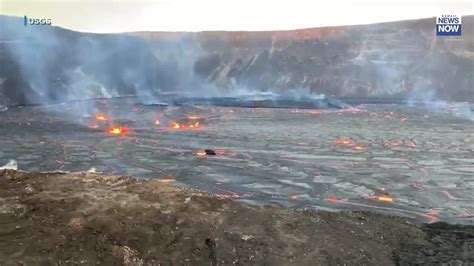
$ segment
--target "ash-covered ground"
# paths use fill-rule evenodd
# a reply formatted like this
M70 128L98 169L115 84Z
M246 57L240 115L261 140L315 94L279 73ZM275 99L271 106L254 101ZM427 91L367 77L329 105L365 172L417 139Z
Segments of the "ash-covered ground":
M29 171L93 171L153 178L180 186L192 187L214 193L223 198L231 198L255 204L274 204L286 207L333 210L349 210L360 209L412 217L423 222L446 221L452 223L472 224L474 220L474 123L462 115L463 110L453 104L431 110L424 106L411 107L404 105L365 105L344 109L307 109L243 108L188 106L176 107L138 104L128 99L111 99L32 107L12 108L0 114L0 166L15 159L19 169Z
M89 173L73 173L67 174L35 173L7 170L0 170L0 260L2 265L74 265L78 264L133 265L415 265L472 265L474 259L474 226L452 225L444 223L421 224L409 219L364 212L297 211L274 207L259 207L218 198L198 190L179 188L165 184L156 179L145 179Z

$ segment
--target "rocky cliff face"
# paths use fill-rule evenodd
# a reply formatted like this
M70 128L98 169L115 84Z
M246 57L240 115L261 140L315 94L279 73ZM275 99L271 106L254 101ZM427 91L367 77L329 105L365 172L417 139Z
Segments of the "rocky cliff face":
M270 32L211 32L179 34L140 32L132 35L144 37L156 48L171 44L186 45L193 44L193 69L194 73L219 87L229 89L242 88L281 92L289 90L306 89L312 93L322 93L333 96L407 98L433 100L438 99L460 101L474 101L473 77L474 67L474 38L473 33L474 17L463 17L463 34L461 38L435 36L435 19L428 19L359 26L336 27ZM181 55L189 58L184 51Z
M187 91L199 96L246 91L267 91L279 93L309 93L340 97L380 97L429 100L474 101L473 85L474 59L473 16L463 18L463 37L435 37L434 19L407 21L361 26L336 27L270 32L216 32L182 33L142 32L123 34L94 34L74 32L56 27L34 26L23 26L21 19L0 16L0 100L0 104L19 104L42 103L98 97L129 95L154 95L160 91Z

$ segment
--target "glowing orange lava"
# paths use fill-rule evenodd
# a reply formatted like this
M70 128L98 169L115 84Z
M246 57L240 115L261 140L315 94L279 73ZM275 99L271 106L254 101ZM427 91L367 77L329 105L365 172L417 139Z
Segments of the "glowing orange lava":
M188 115L187 118L191 120L196 120L201 119L201 116L197 115Z
M291 200L298 201L300 199L299 195L292 195L290 198Z
M435 211L429 211L427 212L426 213L426 214L429 218L429 223L433 223L437 221L438 219L438 217L439 213Z
M348 147L352 148L353 150L360 151L364 151L367 149L365 145L358 143L355 139L346 137L341 137L343 138L338 138L333 142L337 145Z
M329 202L338 203L342 201L342 200L335 197L329 197L325 199L325 200Z
M321 115L322 113L321 111L317 110L305 110L293 109L289 112L294 113L302 113L306 114Z
M205 151L206 150L199 150L196 152L196 156L202 157L207 155Z
M353 147L354 150L358 150L361 151L366 150L366 147L362 145L357 145Z
M346 138L345 137L341 138L337 138L334 142L335 142L335 144L346 146L352 146L357 145L357 143L354 139L350 138Z
M170 125L170 127L174 129L178 129L182 127L181 126L178 122L172 122Z
M319 115L322 113L319 111L315 110L311 110L307 112L314 115Z
M199 128L200 126L200 122L198 121L194 122L190 124L179 123L179 122L174 121L170 123L169 127L175 129L190 129Z
M117 135L124 134L128 131L128 128L116 126L111 126L113 127L109 127L107 130L108 133Z
M199 121L197 121L194 123L189 125L189 128L198 128L199 126Z
M379 196L378 199L380 201L393 202L393 197L387 196Z
M393 202L394 198L388 195L370 195L368 196L363 197L366 199L370 199L375 200L387 202Z
M97 129L99 126L95 124L91 125L88 127L92 129Z
M171 183L177 181L173 178L161 178L163 179L158 179L159 182L166 183Z
M100 121L107 121L110 119L104 114L99 113L95 115L95 118Z

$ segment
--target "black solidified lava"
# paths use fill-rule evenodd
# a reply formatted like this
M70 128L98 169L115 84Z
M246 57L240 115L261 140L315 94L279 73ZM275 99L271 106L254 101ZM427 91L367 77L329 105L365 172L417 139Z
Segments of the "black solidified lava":
M217 155L217 154L214 150L208 149L205 150L206 155Z
M304 98L298 99L282 97L275 97L271 99L254 99L234 97L225 97L203 98L194 98L174 97L172 98L162 98L161 101L170 105L179 106L191 106L196 105L207 106L230 107L260 108L286 108L309 109L341 109L349 106L342 101L333 99L323 98L314 99L310 98Z

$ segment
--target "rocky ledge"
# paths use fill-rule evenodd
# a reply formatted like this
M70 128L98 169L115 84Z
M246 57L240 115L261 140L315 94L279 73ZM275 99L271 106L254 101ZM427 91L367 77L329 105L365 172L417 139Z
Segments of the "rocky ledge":
M164 180L149 180L120 176L110 176L92 173L28 173L3 169L0 174L0 261L7 264L91 264L154 265L249 265L327 265L346 264L381 265L434 264L458 265L474 263L474 227L441 223L431 224L421 224L408 219L363 212L296 211L274 207L259 207L218 198L200 191L171 186Z

